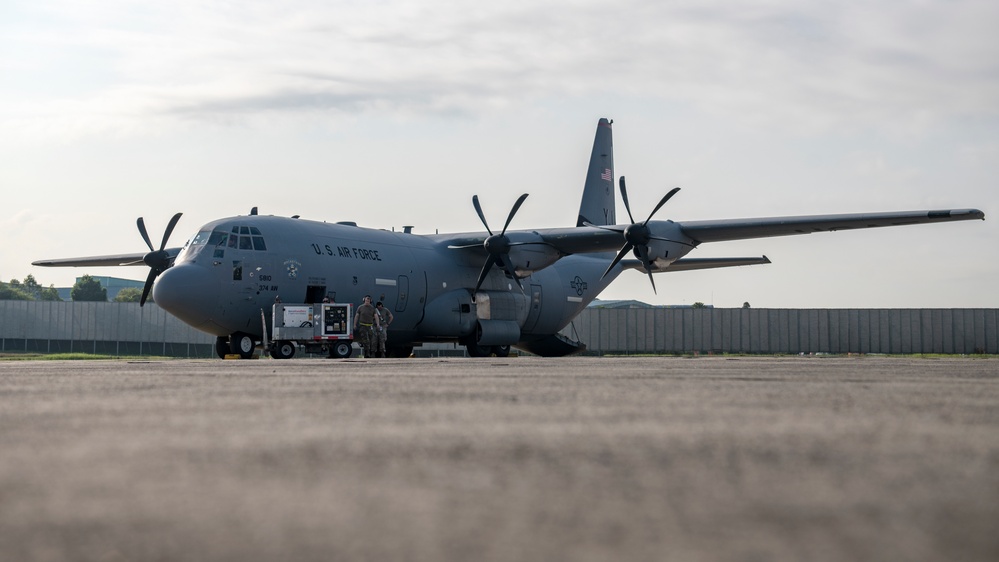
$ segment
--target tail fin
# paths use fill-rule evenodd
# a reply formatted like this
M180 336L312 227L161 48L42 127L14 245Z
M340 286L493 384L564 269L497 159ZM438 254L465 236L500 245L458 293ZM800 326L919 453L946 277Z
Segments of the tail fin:
M586 178L576 226L583 226L584 222L599 225L617 224L615 210L613 150L611 120L601 118L598 124L588 169Z

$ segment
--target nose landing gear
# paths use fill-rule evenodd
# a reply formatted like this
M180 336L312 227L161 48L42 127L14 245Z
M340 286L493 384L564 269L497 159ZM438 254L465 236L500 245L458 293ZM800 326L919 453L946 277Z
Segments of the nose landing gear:
M256 342L251 335L240 332L236 332L228 337L220 336L216 338L215 347L215 352L219 358L225 358L226 355L233 354L237 354L243 359L248 359L252 357L256 347Z

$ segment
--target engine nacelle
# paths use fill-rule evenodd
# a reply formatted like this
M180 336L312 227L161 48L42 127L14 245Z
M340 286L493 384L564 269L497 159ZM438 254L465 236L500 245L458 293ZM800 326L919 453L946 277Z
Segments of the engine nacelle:
M528 296L518 291L480 291L474 294L475 315L479 321L501 320L510 320L515 322L518 326L523 324L528 314Z
M686 236L678 225L671 221L651 221L647 224L652 239L647 246L650 260L656 268L664 268L674 261L690 252L695 246L695 241ZM637 248L634 254L638 257Z
M524 278L537 271L553 265L563 256L559 251L543 241L540 235L533 233L508 233L511 245L509 251L509 256L516 274L519 278Z

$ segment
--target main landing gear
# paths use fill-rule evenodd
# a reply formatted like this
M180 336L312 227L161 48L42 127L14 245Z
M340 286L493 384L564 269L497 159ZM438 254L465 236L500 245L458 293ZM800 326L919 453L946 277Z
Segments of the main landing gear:
M498 357L509 357L511 346L507 345L487 346L483 346L475 343L466 344L466 351L470 357L489 357L493 356Z

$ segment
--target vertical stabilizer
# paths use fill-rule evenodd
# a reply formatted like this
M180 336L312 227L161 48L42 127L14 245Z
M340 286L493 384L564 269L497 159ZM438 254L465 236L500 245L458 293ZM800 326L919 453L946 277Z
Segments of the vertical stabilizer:
M612 121L602 117L598 123L597 129L588 168L576 226L583 226L584 221L597 225L607 225L616 224L615 210L613 150L612 137Z

